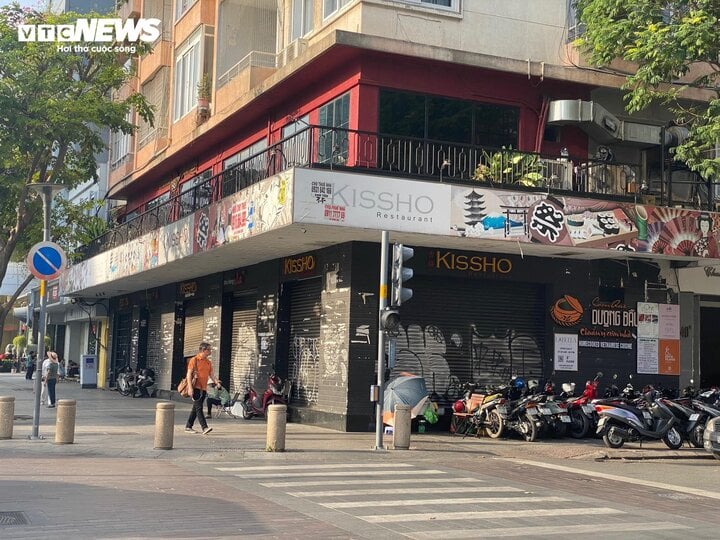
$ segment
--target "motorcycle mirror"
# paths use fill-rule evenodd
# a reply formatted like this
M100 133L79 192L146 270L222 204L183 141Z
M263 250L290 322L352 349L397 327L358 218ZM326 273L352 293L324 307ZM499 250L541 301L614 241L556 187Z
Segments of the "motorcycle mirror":
M603 376L603 372L599 371L598 371L596 375L597 378L601 378Z
M633 377L633 375L631 374L629 374L629 379L632 379Z
M617 380L618 376L618 374L616 373L614 373L612 378L614 379L612 380Z

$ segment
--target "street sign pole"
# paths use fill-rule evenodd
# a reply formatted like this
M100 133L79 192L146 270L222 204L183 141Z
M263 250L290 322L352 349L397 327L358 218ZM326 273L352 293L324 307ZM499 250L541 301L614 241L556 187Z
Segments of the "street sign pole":
M387 306L387 269L389 249L389 235L388 231L382 231L380 271L380 285L378 323L377 375L378 397L376 404L376 441L374 450L384 450L383 443L383 423L382 419L383 409L383 392L385 361L384 362L385 348L385 332L383 327L382 316L384 311Z
M42 364L44 360L45 354L46 314L47 301L46 292L46 280L41 278L40 285L40 309L38 327L38 349L35 380L34 385L34 412L31 439L39 439L39 428L40 412L41 392ZM55 193L63 190L66 187L58 184L32 184L28 187L37 191L41 194L43 203L43 238L44 242L50 242L50 230L51 220L50 212L52 199Z

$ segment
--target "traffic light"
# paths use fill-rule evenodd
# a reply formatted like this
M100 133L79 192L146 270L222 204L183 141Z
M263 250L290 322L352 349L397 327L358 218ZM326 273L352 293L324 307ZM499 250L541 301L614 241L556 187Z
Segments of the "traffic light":
M398 310L391 307L386 307L381 314L381 324L382 330L389 332L394 332L398 330L400 326L400 316Z
M398 307L404 302L408 301L413 295L413 290L402 286L413 277L413 268L405 267L404 263L414 255L414 250L401 244L393 244L391 284L392 289L391 298L391 306Z

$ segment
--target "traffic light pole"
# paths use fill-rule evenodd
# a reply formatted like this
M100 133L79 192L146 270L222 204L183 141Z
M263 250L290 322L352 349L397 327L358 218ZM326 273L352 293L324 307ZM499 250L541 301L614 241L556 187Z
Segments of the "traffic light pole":
M382 231L381 248L380 273L380 279L378 323L377 375L378 397L376 404L376 435L375 450L384 450L383 441L383 423L382 419L383 411L383 391L385 364L384 356L385 354L385 334L382 319L382 315L387 305L388 291L387 272L389 249L389 231Z

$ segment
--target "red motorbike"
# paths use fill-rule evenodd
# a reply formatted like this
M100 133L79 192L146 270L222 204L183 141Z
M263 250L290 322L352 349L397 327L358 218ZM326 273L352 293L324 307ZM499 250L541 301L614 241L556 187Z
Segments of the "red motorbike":
M596 425L595 414L595 408L591 401L597 398L599 380L603 373L598 373L594 379L586 381L585 388L581 396L577 397L571 397L574 390L574 383L565 383L562 385L563 389L563 397L566 397L565 403L571 421L567 431L571 437L579 439L585 437L590 430Z
M266 413L268 405L281 404L287 405L287 393L285 387L281 378L275 374L271 374L268 379L268 383L267 388L261 397L252 386L248 386L241 402L236 402L241 406L243 419L249 419L255 416L263 417Z

